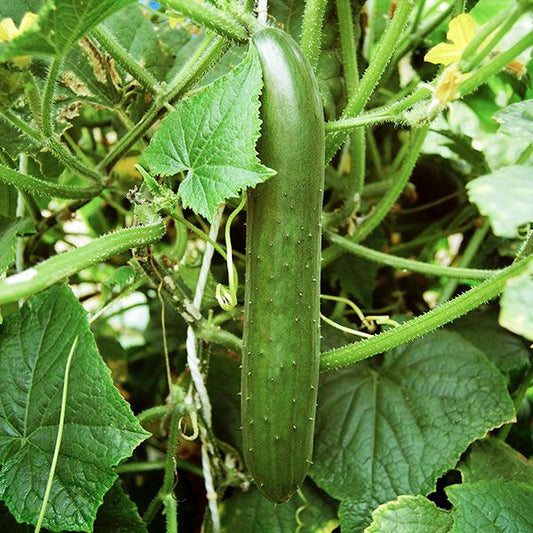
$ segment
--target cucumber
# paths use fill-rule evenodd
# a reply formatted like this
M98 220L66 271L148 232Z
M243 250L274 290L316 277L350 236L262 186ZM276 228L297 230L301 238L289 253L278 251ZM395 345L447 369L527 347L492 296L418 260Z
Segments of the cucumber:
M311 463L319 366L320 319L319 314L321 235L321 216L324 180L324 118L319 91L312 69L295 41L286 33L273 27L257 32L252 39L261 60L264 84L261 107L262 130L258 150L261 161L278 174L248 192L247 215L245 302L242 378L242 420L244 455L247 466L260 490L273 503L285 502L301 486Z

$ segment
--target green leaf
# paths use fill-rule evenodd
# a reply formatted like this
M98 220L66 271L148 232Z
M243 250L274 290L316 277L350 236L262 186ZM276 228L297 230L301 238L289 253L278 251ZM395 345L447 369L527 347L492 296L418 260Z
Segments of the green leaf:
M513 448L500 440L493 438L487 438L473 443L466 458L459 464L458 468L461 472L464 483L473 483L484 480L489 481L520 481L533 485L533 462L527 459Z
M106 20L104 24L118 42L133 58L158 79L162 79L173 63L173 59L168 47L164 47L158 37L153 24L148 17L144 16L138 5L131 5L119 11Z
M524 337L529 340L533 341L533 280L530 272L526 274L510 279L505 286L500 302L501 309L499 319L500 325L515 333Z
M451 530L453 522L450 513L440 509L432 502L421 496L400 496L398 499L379 506L372 514L373 521L371 525L365 529L365 533L387 533L391 532L398 533L444 533Z
M515 531L519 533L530 530L526 526L527 520L522 523L523 529L518 525L523 518L517 505L508 506L507 499L518 487L530 494L533 487L533 464L508 445L494 438L487 438L472 444L466 457L458 466L465 484L448 487L445 492L455 495L454 507L451 513L438 509L433 503L421 496L401 496L396 500L380 506L374 511L372 524L364 533L412 533L443 533L450 530L457 531ZM503 525L502 520L508 520L512 526L507 530ZM482 521L478 515L480 507L486 516ZM479 482L499 482L494 484L476 484ZM501 512L501 504L505 505L505 512ZM523 483L517 487L514 482ZM494 498L498 500L495 505Z
M273 504L266 500L254 486L246 493L236 492L221 504L221 532L226 533L284 533L297 530L303 533L319 532L324 533L329 533L335 530L338 526L335 509L330 502L325 500L315 488L309 485L305 485L302 490L307 502L303 501L299 495L295 495L288 503L281 505ZM304 527L298 530L297 513L302 508L298 516Z
M453 505L454 531L467 532L509 532L524 533L533 530L533 486L517 481L504 482L494 481L482 481L475 483L453 485L445 489L447 495Z
M500 131L514 137L532 140L533 136L533 100L526 100L526 101L515 103L508 106L493 115L494 119L500 124Z
M18 236L26 235L35 231L35 228L32 220L27 218L7 218L0 215L0 277L6 274L7 270L15 260L15 250Z
M39 17L33 26L9 42L0 44L0 61L4 61L17 56L36 55L61 56L75 43L102 21L125 6L136 1L134 0L48 0L39 12Z
M494 232L497 236L513 238L517 235L517 231L519 226L533 220L533 204L530 200L533 182L531 168L519 166L508 166L489 174L470 181L467 185L468 194L470 201L476 204L480 212L489 218Z
M490 168L486 160L485 155L482 151L476 149L473 145L473 139L469 136L461 133L457 133L450 130L439 130L433 130L447 139L449 141L442 144L471 166L471 174L478 176L490 172Z
M242 433L239 429L241 425L240 393L241 381L240 364L238 360L224 355L211 356L209 372L206 384L213 410L213 429L217 438L229 444L242 452Z
M30 12L37 13L43 4L43 0L3 0L0 6L0 20L4 18L12 18L17 26L19 24L25 13Z
M372 308L372 298L378 272L380 268L379 264L351 254L344 254L328 267L326 273L327 277L334 283L339 283L342 290L346 293L348 297L353 297L362 305L369 308ZM378 231L374 231L365 241L365 245L371 248L380 250L385 241L382 233Z
M0 495L16 519L22 522L35 523L40 511L57 435L60 408L66 361L75 336L80 340L72 361L61 448L43 526L53 530L90 530L103 497L117 477L112 468L131 454L134 448L147 436L112 382L110 372L100 357L83 308L70 290L63 285L54 287L32 298L18 311L9 316L0 330L0 416Z
M484 24L498 14L501 10L505 9L509 9L509 0L479 0L470 12L470 16L471 14L479 25Z
M436 479L456 464L461 454L473 440L481 437L489 430L514 419L514 408L501 373L486 358L483 353L456 333L439 331L386 355L382 367L377 367L369 363L357 364L352 368L325 375L320 387L316 432L315 462L310 474L317 484L333 497L344 500L341 511L352 516L361 528L368 524L371 512L374 508L403 494L426 494L433 490Z
M137 507L131 500L123 488L120 480L117 481L106 494L104 498L103 504L98 511L97 517L94 526L94 533L147 533L147 529L139 514Z
M477 310L453 322L448 328L458 333L466 340L470 342L479 349L503 372L508 372L521 369L529 363L529 350L523 340L500 327L498 323L498 314L494 309L487 312Z
M181 102L175 111L163 120L143 156L145 163L150 166L153 173L167 176L187 171L187 175L178 190L184 206L192 208L196 212L211 221L217 207L227 199L238 195L239 191L247 187L252 187L272 176L275 172L261 165L254 148L259 135L259 96L262 84L260 63L256 51L252 48L247 57L235 70L217 80L199 93Z
M282 24L283 29L289 33L295 40L299 41L301 36L303 13L304 15L305 4L304 0L271 0L269 3L269 13L278 23Z

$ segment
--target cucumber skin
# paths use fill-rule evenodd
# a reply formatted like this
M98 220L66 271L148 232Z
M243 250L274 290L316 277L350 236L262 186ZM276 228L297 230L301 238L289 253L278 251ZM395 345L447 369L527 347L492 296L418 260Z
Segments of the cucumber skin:
M262 132L258 145L259 156L263 164L277 171L277 175L248 192L247 217L247 244L242 383L242 418L244 457L256 483L266 498L275 503L285 502L301 486L311 464L319 371L321 220L324 179L324 118L319 90L312 69L298 46L288 34L272 27L255 34L252 41L258 51L262 66L264 85L261 108Z

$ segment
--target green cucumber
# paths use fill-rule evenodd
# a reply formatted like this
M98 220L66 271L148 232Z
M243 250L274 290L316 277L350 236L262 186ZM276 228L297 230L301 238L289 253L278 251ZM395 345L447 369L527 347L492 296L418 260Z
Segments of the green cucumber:
M274 503L285 502L301 486L311 463L318 380L320 327L319 308L320 282L321 216L324 176L324 117L318 88L312 69L298 46L290 36L278 29L268 28L254 34L252 41L258 51L261 62L264 82L261 107L262 129L257 151L263 164L277 171L277 175L248 192L247 215L247 248L242 383L242 419L244 454L247 466L263 494Z

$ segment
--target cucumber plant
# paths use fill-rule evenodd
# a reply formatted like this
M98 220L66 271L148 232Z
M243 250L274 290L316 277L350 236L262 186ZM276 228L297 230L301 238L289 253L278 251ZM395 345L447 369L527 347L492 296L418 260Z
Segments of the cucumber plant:
M14 531L34 526L36 531L190 531L223 532L350 531L443 530L532 529L531 423L533 367L530 354L533 244L531 196L531 1L317 0L4 0L0 6L0 525Z

